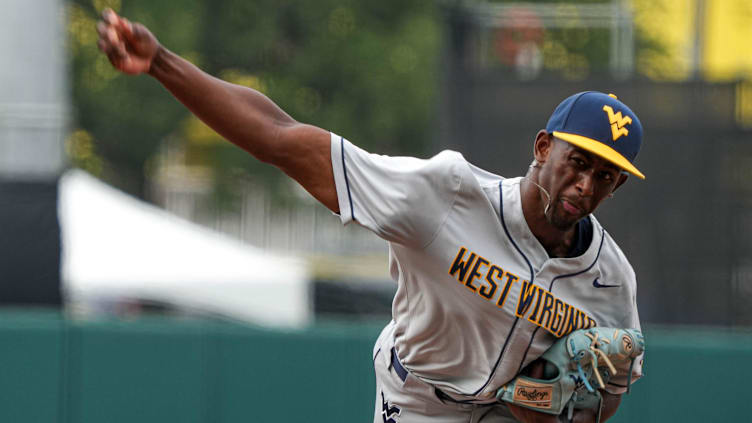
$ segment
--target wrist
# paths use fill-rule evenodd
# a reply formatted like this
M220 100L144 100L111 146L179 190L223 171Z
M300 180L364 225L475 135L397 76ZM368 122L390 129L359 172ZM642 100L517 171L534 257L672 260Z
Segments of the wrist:
M158 43L156 51L151 61L149 69L147 72L152 77L158 78L157 74L160 69L164 69L164 65L166 61L169 54L169 51L160 44Z

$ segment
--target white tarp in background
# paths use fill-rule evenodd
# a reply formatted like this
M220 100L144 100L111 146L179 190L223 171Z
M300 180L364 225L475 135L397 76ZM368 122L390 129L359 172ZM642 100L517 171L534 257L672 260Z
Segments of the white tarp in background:
M313 313L308 271L303 260L268 253L176 217L156 207L122 193L80 170L70 170L60 180L59 216L62 235L62 284L66 303L93 307L103 300L129 299L150 300L174 305L179 308L216 313L233 318L266 325L297 327L311 323Z

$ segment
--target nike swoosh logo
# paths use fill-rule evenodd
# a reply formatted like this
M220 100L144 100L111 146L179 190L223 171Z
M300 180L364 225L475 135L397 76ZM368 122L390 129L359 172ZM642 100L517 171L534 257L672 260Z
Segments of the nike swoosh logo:
M621 285L611 285L601 284L598 280L598 278L596 278L593 282L593 286L597 288L603 288L618 287Z

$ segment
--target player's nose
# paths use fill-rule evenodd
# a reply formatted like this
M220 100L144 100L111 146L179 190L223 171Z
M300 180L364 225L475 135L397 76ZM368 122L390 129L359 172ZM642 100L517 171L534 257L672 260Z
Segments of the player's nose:
M593 195L594 185L594 176L592 172L579 172L577 180L575 187L579 195L583 197L588 197Z

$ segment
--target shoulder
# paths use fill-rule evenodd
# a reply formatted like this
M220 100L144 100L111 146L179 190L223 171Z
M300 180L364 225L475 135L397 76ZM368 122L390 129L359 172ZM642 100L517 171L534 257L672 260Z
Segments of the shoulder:
M409 178L415 184L405 188L417 189L421 187L429 191L436 191L448 193L456 193L468 176L467 169L468 163L460 152L449 150L444 150L429 158L425 159L412 157L392 156L378 156L389 160L394 166L394 173L413 175Z
M451 152L455 154L455 170L462 180L462 190L467 194L474 192L482 192L486 195L492 194L499 198L500 181L505 180L505 178L481 168L469 162L459 152Z
M417 159L422 162L426 170L437 174L437 176L448 176L457 181L463 179L466 175L466 170L469 164L462 154L456 151L450 150L444 150L428 159Z

